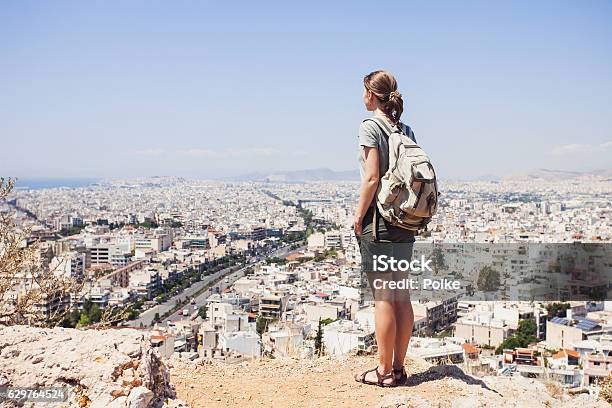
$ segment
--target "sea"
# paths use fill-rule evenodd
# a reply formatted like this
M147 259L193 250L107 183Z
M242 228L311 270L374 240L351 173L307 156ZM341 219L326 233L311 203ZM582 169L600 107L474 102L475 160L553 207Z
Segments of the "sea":
M85 187L97 183L100 179L88 178L17 178L15 185L15 190L42 189L64 187L74 188L81 187Z

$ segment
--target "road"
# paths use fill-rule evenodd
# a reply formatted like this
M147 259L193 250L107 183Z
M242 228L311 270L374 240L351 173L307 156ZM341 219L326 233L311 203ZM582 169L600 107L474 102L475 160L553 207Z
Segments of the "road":
M195 304L191 304L187 305L176 312L163 321L161 325L165 325L167 321L175 321L189 318L198 311L199 307L206 305L207 300L212 294L217 293L215 289L218 289L219 293L223 292L227 287L231 287L236 280L243 276L247 267L244 267L236 271L227 275L225 279L222 280L218 283L202 293L195 298ZM187 317L183 316L182 312L185 308L189 310L189 316ZM224 282L226 278L229 282Z
M226 268L206 277L202 280L197 282L165 302L155 306L143 312L137 319L127 322L128 325L138 327L142 324L147 327L152 325L156 312L161 316L175 307L178 299L192 298L196 292L209 284L216 279L226 275L230 283L225 283L225 279L221 280L216 286L219 287L219 292L223 291L226 287L230 286L240 277L244 276L244 272L248 266L256 266L254 265L248 265L230 274L230 268ZM213 293L211 288L197 297L195 306L190 304L184 308L189 308L190 314L196 311L201 306L205 304L209 296ZM299 251L302 247L294 251L286 247L281 247L273 252L270 256L286 257L291 252ZM183 308L181 308L162 323L183 319L182 312ZM264 262L260 260L258 263Z
M145 327L151 325L157 312L160 316L171 310L175 306L178 299L184 299L187 297L192 297L199 290L212 282L212 281L229 273L230 268L226 268L213 274L207 276L202 280L195 283L180 293L174 296L165 302L155 306L145 311L135 320L128 322L129 325L138 327L142 323Z

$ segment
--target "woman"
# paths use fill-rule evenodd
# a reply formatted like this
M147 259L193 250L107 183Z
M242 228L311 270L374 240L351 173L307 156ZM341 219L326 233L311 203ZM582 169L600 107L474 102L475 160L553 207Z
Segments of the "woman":
M363 383L387 387L399 385L408 380L403 363L412 332L414 320L413 311L407 289L398 290L378 289L373 283L375 279L396 280L407 278L407 273L395 272L375 272L368 261L372 256L388 250L396 251L398 245L409 246L408 253L404 252L404 256L411 257L414 233L392 225L382 218L376 209L375 196L380 179L386 172L389 165L388 139L389 129L395 126L400 126L407 130L399 120L403 110L403 101L394 76L385 71L375 71L365 76L363 99L366 109L373 113L372 120L363 121L359 130L361 188L359 200L354 219L354 229L359 241L362 258L362 270L367 276L374 297L375 313L375 330L380 364L375 368L355 376L356 380ZM377 238L373 237L373 228L377 229Z

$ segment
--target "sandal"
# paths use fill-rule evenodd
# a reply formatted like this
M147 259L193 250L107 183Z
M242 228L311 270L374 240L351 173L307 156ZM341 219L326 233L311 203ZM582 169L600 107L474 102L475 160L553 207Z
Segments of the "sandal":
M399 385L400 384L404 384L407 382L408 378L404 365L401 368L397 369L393 369L393 372L395 383Z
M393 371L385 375L378 373L378 366L373 369L365 371L359 376L355 374L355 380L358 382L369 385L374 385L385 388L388 387L394 387L397 385L395 379ZM378 381L374 382L366 380L366 375L371 372L375 372L377 376ZM389 379L393 379L393 382L385 383L384 381Z

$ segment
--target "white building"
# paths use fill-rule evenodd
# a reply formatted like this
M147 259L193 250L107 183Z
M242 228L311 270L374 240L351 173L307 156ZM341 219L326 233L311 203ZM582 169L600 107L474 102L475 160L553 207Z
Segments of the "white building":
M323 339L326 353L335 356L345 354L355 349L366 350L375 343L374 338L374 329L367 330L362 328L355 322L348 320L338 320L323 327Z
M261 354L261 345L259 336L256 332L250 331L236 331L238 332L224 333L225 332L219 333L218 342L218 346L226 353L232 352L251 357L259 357Z

